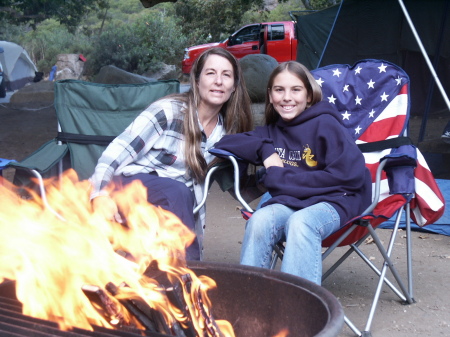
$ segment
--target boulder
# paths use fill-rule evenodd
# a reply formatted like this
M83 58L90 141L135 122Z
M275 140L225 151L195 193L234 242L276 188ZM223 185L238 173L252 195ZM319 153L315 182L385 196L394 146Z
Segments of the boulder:
M151 82L155 81L155 79L131 73L116 67L112 65L108 65L101 68L98 74L94 78L93 82L97 83L108 84L137 84Z
M56 66L57 68L55 80L74 79L80 79L82 75L84 67L84 61L80 58L80 54L58 54L57 59Z
M272 71L278 64L275 58L265 54L251 54L240 59L240 62L249 95L253 103L265 101L268 80Z
M54 83L50 81L43 80L38 82L29 84L20 89L13 94L10 98L9 102L13 105L21 105L28 104L32 103L35 107L50 105L54 102Z
M158 81L160 80L164 80L177 79L179 76L175 65L169 65L162 63L159 65L161 66L159 70L154 72L148 72L144 74L144 76L152 78Z
M254 127L259 126L263 126L265 121L264 115L265 109L265 103L253 103L251 106L252 113L253 117Z

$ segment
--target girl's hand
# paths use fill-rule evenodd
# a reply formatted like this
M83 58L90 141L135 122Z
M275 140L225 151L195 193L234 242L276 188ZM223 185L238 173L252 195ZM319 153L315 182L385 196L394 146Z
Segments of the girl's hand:
M98 196L92 200L92 205L94 212L99 212L103 217L109 221L114 221L118 223L123 223L122 219L118 211L118 207L114 201L110 196Z
M284 167L283 163L281 159L278 154L279 153L273 153L272 155L267 158L263 161L263 164L266 169L272 166Z

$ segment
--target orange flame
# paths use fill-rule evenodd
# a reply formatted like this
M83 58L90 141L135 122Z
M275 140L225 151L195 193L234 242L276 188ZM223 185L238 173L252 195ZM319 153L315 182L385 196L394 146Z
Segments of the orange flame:
M289 330L287 329L283 329L276 335L272 337L287 337L289 334Z
M196 277L194 273L185 267L185 248L194 240L194 234L171 213L147 203L145 188L138 182L128 185L124 190L111 194L125 217L127 226L107 221L101 216L92 211L89 199L90 184L86 181L79 181L75 172L70 169L62 178L62 189L55 188L55 181L46 181L47 197L49 203L60 217L43 206L42 201L35 193L30 201L18 197L11 185L0 186L0 231L2 238L0 249L0 283L7 279L16 280L16 294L23 307L23 314L56 322L65 330L75 327L91 330L93 325L113 327L113 322L100 314L82 291L83 285L93 285L102 288L110 282L116 285L126 283L128 287L122 287L120 297L138 296L163 315L169 327L175 319L183 324L186 319L178 308L171 305L156 281L143 275L151 261L157 261L160 270L166 272L170 281L181 280L182 275L190 274L192 278L191 293L183 293L190 312L194 326L200 336L208 325L202 318L201 308L196 303L199 295L205 304L205 310L210 310L210 304L206 292L217 285L213 280L205 276ZM114 296L110 299L118 309L117 315L129 323L134 320ZM235 336L231 326L227 321L215 321L225 336ZM126 258L116 252L127 252Z

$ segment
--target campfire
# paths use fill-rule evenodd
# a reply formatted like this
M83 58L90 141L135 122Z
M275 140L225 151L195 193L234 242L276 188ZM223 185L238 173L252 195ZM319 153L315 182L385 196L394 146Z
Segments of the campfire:
M32 198L20 198L9 182L0 183L0 234L2 238L0 248L0 335L7 324L7 331L14 331L14 336L29 336L31 332L15 333L19 326L29 325L35 328L52 321L67 336L77 336L80 331L95 331L88 336L112 335L104 331L116 331L122 336L175 336L188 337L277 336L337 336L343 324L343 312L336 299L324 289L302 279L278 272L249 267L185 261L185 249L195 237L173 214L146 202L146 189L137 181L120 192L110 192L119 207L124 223L110 222L92 211L89 199L89 182L79 180L74 172L69 170L62 178L61 188L57 188L54 181L47 181L47 199L52 209L46 208L38 195L31 191ZM22 312L16 324L16 311L19 306ZM49 336L64 335L52 331Z
M79 181L73 170L63 176L62 189L55 188L51 181L47 182L48 199L54 211L45 208L37 195L28 200L19 198L12 187L3 186L1 190L2 200L0 204L2 244L0 250L0 281L15 280L17 297L23 306L23 314L56 322L63 331L75 327L91 330L96 326L128 330L132 329L152 331L174 336L235 336L229 322L214 319L211 314L211 306L206 292L216 286L211 278L196 275L186 267L184 249L195 237L173 214L147 203L145 188L137 182L116 193L111 192L126 220L124 224L106 221L102 215L92 212L89 199L89 182Z

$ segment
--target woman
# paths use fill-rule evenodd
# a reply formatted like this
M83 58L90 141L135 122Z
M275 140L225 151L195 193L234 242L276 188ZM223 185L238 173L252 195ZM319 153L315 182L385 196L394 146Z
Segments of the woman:
M90 179L93 189L91 196L94 210L101 210L109 220L121 221L117 206L109 196L106 190L107 185L114 180L116 185L128 184L136 179L140 179L148 191L148 201L177 215L185 225L197 234L195 242L186 249L186 259L201 260L202 240L206 210L201 210L196 219L192 210L202 197L205 175L214 157L207 152L223 135L251 130L253 126L250 102L239 63L230 53L221 48L213 48L205 51L195 62L190 74L190 89L187 93L170 95L153 103L134 120L123 133L116 138L106 149L99 160L94 173Z
M364 210L370 203L371 195L371 185L370 174L366 168L363 156L329 103L321 101L322 97L320 88L307 68L296 62L290 61L281 64L274 70L269 78L265 113L266 125L247 133L224 136L214 147L232 152L237 156L256 165L264 165L266 171L261 180L269 192L260 200L261 208L257 209L247 223L241 253L241 264L269 268L274 245L281 240L286 240L281 270L307 279L321 285L322 268L321 251L321 241Z

